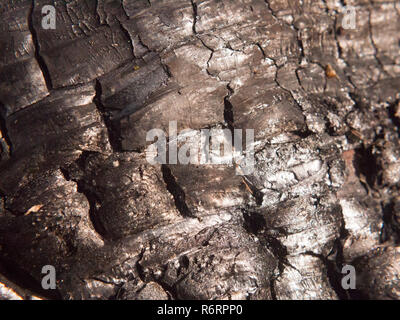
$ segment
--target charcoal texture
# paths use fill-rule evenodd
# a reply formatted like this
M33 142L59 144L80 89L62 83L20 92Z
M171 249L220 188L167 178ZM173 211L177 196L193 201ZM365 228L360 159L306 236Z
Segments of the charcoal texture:
M88 0L51 1L47 0L7 0L0 3L0 299L400 299L400 2L388 0ZM177 130L193 129L198 140L202 129L254 130L255 171L238 176L235 164L151 164L145 159L150 144L145 135L155 127L166 132L169 150L174 137L169 136L170 121L177 123ZM44 265L56 267L56 290L44 290L41 285ZM42 28L42 6L55 5L56 30ZM356 289L342 287L342 267L352 265L356 272ZM356 29L344 27L346 5L355 8Z

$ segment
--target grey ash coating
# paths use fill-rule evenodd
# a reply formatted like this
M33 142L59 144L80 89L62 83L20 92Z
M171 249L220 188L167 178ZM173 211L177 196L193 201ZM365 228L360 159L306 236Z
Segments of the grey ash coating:
M205 0L119 0L57 1L57 29L48 31L41 28L41 7L53 1L9 0L1 2L0 14L0 84L2 148L0 172L0 283L6 278L20 288L46 298L85 299L400 299L400 147L399 142L400 110L400 3L396 1L361 0L345 2L356 7L357 29L349 30L341 28L343 1L329 0ZM167 131L170 120L177 121L180 130L219 127L255 129L256 151L256 171L247 177L236 176L233 166L149 165L144 156L147 131L156 127ZM57 271L57 291L43 291L40 287L42 265L53 264ZM357 290L344 291L339 283L344 264L354 265L357 272Z

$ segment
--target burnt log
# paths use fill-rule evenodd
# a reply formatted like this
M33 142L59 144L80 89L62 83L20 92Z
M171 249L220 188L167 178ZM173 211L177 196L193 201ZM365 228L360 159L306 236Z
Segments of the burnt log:
M86 0L82 1L8 0L0 3L0 108L0 299L41 297L51 299L400 299L400 254L400 6L398 1L363 0L345 1L355 9L355 29L344 27L345 11L343 1L257 0ZM254 171L241 176L233 163L215 165L171 163L153 165L145 159L150 144L145 135L155 127L167 133L169 151L173 137L168 134L171 120L177 123L177 130L192 129L198 135L202 129L254 129ZM42 269L46 264L56 267L56 290L45 290L41 287ZM341 284L345 265L355 266L357 288L346 290ZM44 5L55 5L56 29L42 27Z

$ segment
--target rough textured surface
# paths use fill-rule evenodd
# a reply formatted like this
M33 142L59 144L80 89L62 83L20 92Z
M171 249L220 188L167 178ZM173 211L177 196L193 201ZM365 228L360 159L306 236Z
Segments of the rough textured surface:
M2 112L0 124L0 300L37 297L67 299L400 299L400 184L400 5L398 1L359 0L345 1L356 9L356 30L342 28L344 1L331 0L148 0L114 0L56 1L57 25L55 31L41 28L41 7L54 1L7 0L0 3L0 104ZM146 160L146 133L156 127L168 133L169 121L177 121L178 129L255 129L255 171L245 176L237 176L233 165L150 165ZM41 268L49 263L57 270L57 290L41 289ZM342 267L347 264L356 267L357 289L345 290L341 287Z

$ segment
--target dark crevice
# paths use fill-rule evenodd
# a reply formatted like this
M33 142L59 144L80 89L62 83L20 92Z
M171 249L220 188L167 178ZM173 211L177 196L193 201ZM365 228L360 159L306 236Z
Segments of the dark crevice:
M229 96L226 96L224 99L224 118L226 125L227 123L227 127L231 132L233 138L234 126L233 107L230 101L229 100Z
M341 272L344 265L346 264L344 260L343 247L343 243L349 235L348 231L345 227L345 222L342 216L341 227L339 233L339 237L335 239L331 252L329 253L327 257L310 251L305 253L306 254L320 259L323 264L325 265L327 278L331 287L335 292L340 300L354 300L363 299L360 293L357 289L353 289L345 290L342 286L342 280L345 275Z
M343 244L349 236L350 234L346 228L346 224L344 218L342 210L341 212L342 215L341 220L341 226L339 232L339 236L335 240L331 251L326 258L325 256L312 254L314 256L318 256L325 265L327 270L327 276L330 284L332 288L340 299L345 300L363 300L367 298L357 289L353 289L345 290L342 286L342 280L345 275L342 272L343 267L347 264L344 257L344 249Z
M231 102L230 103L230 98L234 93L234 91L230 86L228 82L227 87L228 93L224 98L224 121L226 125L226 127L230 130L232 139L232 144L235 145L234 136L235 138L234 131L234 119L233 106Z
M285 235L284 230L277 228L271 230L268 220L261 210L257 212L243 211L244 226L248 233L254 234L259 238L262 245L272 252L278 262L279 273L269 277L271 299L277 299L276 284L285 269L289 266L289 252L282 239ZM341 271L345 261L343 244L348 235L343 218L339 235L333 244L332 252L328 256L307 252L306 254L316 257L321 260L331 287L340 299L358 299L364 297L357 291L344 290L341 285L343 275ZM87 170L86 164L91 153L85 151L74 165L81 167L77 178L75 172L66 168L60 168L66 179L74 181L78 187L78 191L86 197L90 206L89 215L96 231L106 239L107 233L97 215L98 205L101 201L100 192L91 182L80 177L80 174L85 174ZM370 187L380 185L381 165L373 147L369 146L363 146L356 150L354 165L358 177L365 176ZM383 224L380 239L381 243L390 242L400 243L400 229L397 204L392 198L381 203L383 216ZM96 95L93 100L101 114L108 131L109 140L114 151L122 150L120 121L111 121L109 109L105 108L106 100L102 101L102 87L100 81L96 79L95 84ZM184 189L178 184L179 180L173 175L173 166L162 165L161 170L166 187L174 199L176 208L183 217L192 217L193 214L189 208ZM176 283L172 284L166 276L167 266L162 277L156 277L146 269L147 265L143 260L145 250L143 249L135 266L140 279L145 282L154 281L161 285L170 297L178 297L176 288L182 288ZM3 257L0 256L0 272L5 274L23 286L37 292L41 289L39 278L35 279L23 270L15 269L15 262L2 261ZM38 6L33 17L36 2L32 0L32 6L29 16L29 27L35 48L35 57L42 71L48 89L52 88L51 78L43 57L44 53L40 54L40 44L37 36L42 33L38 25L35 31L33 20L37 22L35 17L39 15ZM189 32L193 31L193 40L199 39L203 46L211 51L207 66L213 58L214 50L205 44L197 32L199 28L201 8L197 0L190 0L193 11L193 21L189 19ZM225 125L233 134L235 122L232 102L233 89L228 85L228 92L224 99L224 115ZM122 31L130 41L134 57L138 42L151 53L156 53L143 43L140 37L132 39L129 32L118 19ZM244 175L243 179L253 195L258 206L262 205L264 194L249 182L252 180ZM3 135L0 148L6 149L10 141L4 119L0 118L0 129ZM400 130L400 118L396 114L398 101L388 108L389 116L394 125ZM302 50L298 53L300 62L304 57L304 47L307 42L301 30L296 29L298 46ZM284 89L280 84L277 72L274 80L281 89L290 93L299 108L303 109L304 105L300 98L295 99L296 91ZM180 277L189 266L189 259L182 255L177 273ZM315 134L305 127L291 132L303 139ZM272 1L264 0L277 23L290 25L277 16L280 12L271 10ZM371 15L369 21L370 37L375 50L375 57L382 70L382 64L379 60L378 49L373 42L371 20ZM335 33L338 57L348 65L342 57L343 53ZM168 67L160 58L162 66L169 78L173 77ZM45 294L53 295L57 298L60 293L46 289ZM143 39L153 48L154 44L143 33ZM266 55L260 43L256 44L265 59ZM114 298L118 298L125 289L121 286ZM327 133L334 135L333 127L327 127ZM210 237L201 244L208 246ZM218 74L213 76L206 68L208 75L218 78ZM302 85L296 69L296 75L298 82ZM225 47L234 50L228 43ZM69 249L73 248L72 243L68 243ZM397 196L399 190L392 189ZM191 13L188 1L186 7ZM324 0L326 14L328 9ZM340 1L344 7L346 1ZM145 289L145 283L139 290ZM335 16L335 31L337 22ZM350 77L345 73L350 83ZM146 0L150 6L152 2ZM274 60L278 72L279 68ZM349 142L348 146L353 147ZM107 283L103 280L95 279Z
M196 26L198 14L197 9L197 5L194 0L191 0L191 4L193 9L193 24L192 26L193 34L197 34Z
M114 295L112 295L107 299L110 300L121 300L121 297L125 294L126 290L123 286L123 284L118 284L120 285L116 285L117 289Z
M277 20L280 21L280 20L276 15L276 14L272 9L269 1L268 0L264 0L265 4L266 4L268 9L273 17Z
M169 301L170 300L178 300L178 295L175 287L173 286L171 286L166 283L162 281L156 280L153 281L155 282L162 287L163 290L167 293Z
M271 277L269 281L270 283L270 292L272 300L277 300L277 297L275 287L276 277Z
M264 59L268 58L267 57L265 52L261 45L258 43L256 43L256 45L262 54Z
M176 300L177 294L175 287L168 284L161 280L163 279L167 270L168 266L164 266L163 274L159 277L156 277L152 274L146 274L143 267L140 263L142 261L145 251L143 248L139 256L138 260L135 265L139 277L141 281L147 284L147 283L152 281L160 285L167 294L169 298L169 300ZM145 288L145 284L138 292L138 293Z
M140 35L138 33L137 38L141 46L142 45L148 52L152 52L152 51L147 44L144 43Z
M6 111L3 105L0 102L0 161L4 159L8 159L11 157L12 153L12 145L8 134L7 127L5 119Z
M176 207L183 217L193 217L193 216L186 204L185 199L185 194L183 190L178 184L170 169L167 165L163 164L161 167L163 178L166 185L167 189L173 197L175 202Z
M288 267L298 271L288 260L289 253L288 252L287 247L282 244L281 241L274 237L269 235L263 237L259 236L261 243L271 251L273 255L276 259L278 263L278 273L273 274L269 279L270 283L270 290L271 296L273 300L278 300L275 287L276 282L283 273L286 267Z
M89 217L92 223L94 228L99 235L104 239L108 239L111 238L106 231L102 223L98 218L96 207L96 203L100 202L99 201L96 194L87 188L81 182L77 182L78 188L78 192L84 194L87 199L89 203L90 208L89 211Z
M163 62L160 56L160 63L162 67L168 78L172 78L172 74L168 65L164 63Z
M139 257L135 265L136 269L136 270L141 281L146 283L146 276L143 268L140 262L143 258L144 254L146 250L145 248L143 249L142 249L139 255Z
M234 122L233 104L230 101L230 97L234 94L234 90L231 88L229 84L228 83L227 88L229 92L228 94L224 99L224 120L228 129L230 130L232 139L232 144L235 145ZM263 200L263 196L262 192L255 187L244 175L243 177L243 181L248 188L250 189L251 193L255 199L257 205L259 206L262 204Z
M211 50L211 53L209 58L207 62L207 66L206 70L207 74L211 77L217 78L220 82L220 79L209 71L209 66L210 62L212 59L214 54L214 50L212 49L208 49ZM200 40L205 47L207 47L201 39Z
M34 44L35 50L35 57L39 65L45 80L48 91L49 90L53 88L51 79L49 71L45 62L43 58L40 54L40 46L36 30L35 30L33 22L33 15L35 6L35 2L36 1L32 0L31 11L30 9L28 20L28 25L30 32L32 36L32 40Z
M246 210L243 210L244 224L245 229L250 233L257 235L258 234L264 229L266 228L266 223L265 219L262 214L260 214L256 212L250 212Z
M122 151L121 133L120 122L118 121L112 121L111 115L107 112L103 104L102 99L102 89L100 81L96 79L95 85L95 89L96 93L93 101L97 107L97 108L102 115L105 124L107 129L109 140L112 148L114 152Z
M365 147L367 146L363 146L355 150L356 151L354 159L354 165L357 177L364 176L369 187L373 189L376 184L381 185L381 178L379 172L381 171L379 167L376 159L373 153L373 146Z
M325 14L329 15L330 12L329 11L328 4L327 6L326 0L322 0L323 5L324 3L324 8Z
M296 98L292 91L283 87L280 83L278 79L278 74L279 70L285 65L278 66L278 65L275 59L271 58L268 58L272 60L276 68L276 72L275 74L274 81L278 87L289 94L292 98L296 105L303 113L304 120L306 123L306 118L304 114L304 111L302 106ZM299 80L297 77L296 79L299 81ZM301 82L299 84L301 87ZM308 131L308 128L307 129Z
M382 243L392 240L396 245L400 245L400 212L398 212L399 207L396 207L394 202L387 203L381 203L383 215L383 224L380 236L380 243Z
M246 210L243 210L244 223L244 227L246 231L257 236L262 244L269 249L278 261L279 274L282 274L286 266L293 267L291 268L296 269L287 261L288 252L287 248L276 238L272 236L264 233L268 228L265 219L262 214L254 211L250 212Z
M297 40L300 51L299 62L300 64L305 56L304 51L304 49L303 42L300 35L300 31L296 29L297 33Z
M317 258L321 260L321 262L325 265L327 278L332 289L333 289L340 300L349 300L349 295L347 291L342 287L341 282L343 275L340 271L342 269L338 265L337 261L333 261L328 259L322 255L318 254L309 251L303 254L307 255L312 256Z
M155 279L152 280L162 287L163 290L167 293L169 301L170 300L179 300L178 297L178 293L176 288L175 285L171 285L161 280ZM164 273L166 271L165 269Z
M100 201L95 192L86 184L84 180L74 177L70 173L69 168L64 167L59 169L67 181L74 181L77 185L77 191L85 196L89 204L89 217L96 232L101 236L103 240L112 238L108 234L102 223L99 219L97 213L97 205ZM83 151L81 155L74 163L85 173L85 169L87 160L86 159L94 154L98 154L96 152L88 151Z
M288 254L289 256L286 246L283 245L278 239L271 236L266 236L265 239L266 244L265 242L266 247L270 250L278 261L278 266L279 274L282 274L286 266L288 266L294 269L296 269L295 267L290 264L287 258Z
M134 52L135 52L132 39L129 32L125 27L121 21L117 19L116 19L118 22L120 28L124 34L127 39L128 43L130 44L132 56L134 58L135 56Z
M255 186L252 184L246 176L242 176L244 184L249 188L255 200L257 206L261 206L263 202L264 196L262 192Z
M396 102L390 105L388 110L389 116L392 121L392 123L396 126L399 137L400 139L400 100L397 100Z
M345 227L345 222L343 216L342 217L341 226L338 238L334 240L333 248L331 252L327 258L320 256L327 269L327 276L330 284L333 289L336 293L339 299L346 300L350 299L351 296L349 291L347 291L342 287L341 282L343 275L341 272L344 264L343 245L343 241L350 235Z
M315 134L310 130L308 128L304 128L306 129L302 131L296 130L297 131L292 131L292 133L299 137L303 139L305 139Z

